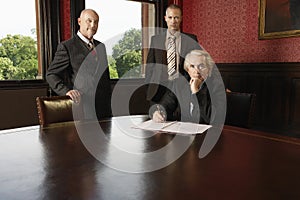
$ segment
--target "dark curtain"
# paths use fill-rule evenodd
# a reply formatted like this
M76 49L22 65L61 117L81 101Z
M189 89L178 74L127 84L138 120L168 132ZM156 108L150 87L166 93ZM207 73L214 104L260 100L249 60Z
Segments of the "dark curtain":
M79 28L79 26L77 22L78 17L79 17L81 12L85 7L85 1L83 0L72 0L70 1L71 11L71 28L72 36L74 36L77 32Z
M60 8L59 0L38 0L39 11L38 16L39 14L39 31L40 41L39 43L41 51L40 52L40 58L40 63L43 67L43 77L45 77L46 70L52 60L58 44L60 41L60 18L59 14Z

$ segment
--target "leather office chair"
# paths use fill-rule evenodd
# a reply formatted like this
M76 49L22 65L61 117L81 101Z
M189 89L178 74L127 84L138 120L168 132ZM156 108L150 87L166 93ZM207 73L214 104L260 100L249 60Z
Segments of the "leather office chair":
M256 95L251 93L240 93L236 92L226 91L227 103L227 108L225 124L228 125L241 127L246 128L251 128L255 107L255 103Z
M56 96L48 97L42 96L44 97L38 97L36 98L37 108L38 112L39 122L41 126L47 126L53 123L65 122L69 121L73 121L72 106L73 103L69 96Z

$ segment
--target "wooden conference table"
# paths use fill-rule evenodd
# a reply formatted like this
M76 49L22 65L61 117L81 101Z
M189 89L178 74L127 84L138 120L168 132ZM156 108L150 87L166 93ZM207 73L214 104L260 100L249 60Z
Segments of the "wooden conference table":
M225 126L217 143L209 154L201 160L198 156L199 150L206 133L197 135L188 149L179 159L167 166L157 170L143 173L129 173L107 166L92 156L84 145L73 122L45 128L36 126L0 131L0 199L6 200L15 199L29 200L38 199L51 199L55 200L66 199L95 199L99 200L104 199L134 199L143 200L153 199L157 200L164 199L285 199L300 199L300 139L284 137L271 134L234 127ZM161 148L171 141L175 136L171 134L161 133L153 134L148 131L134 130L133 132L142 135L151 135L151 137L142 139L139 145L130 145L131 149L138 149L147 152L156 150ZM116 117L99 122L106 135L106 140L119 142L118 133L123 132L114 122L129 117ZM137 121L143 121L146 117L140 116L130 116ZM103 159L109 160L111 155L108 150L104 149L107 157ZM146 165L142 160L135 165ZM88 128L90 123L85 123Z

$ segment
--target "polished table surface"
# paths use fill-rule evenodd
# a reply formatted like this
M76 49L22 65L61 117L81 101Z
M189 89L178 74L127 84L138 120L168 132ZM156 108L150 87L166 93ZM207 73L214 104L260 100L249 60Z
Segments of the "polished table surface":
M45 128L36 126L0 131L0 199L6 200L15 199L53 199L57 200L64 199L113 199L137 199L141 200L154 199L278 199L300 199L300 139L284 137L273 134L233 127L225 126L217 143L209 154L203 158L198 157L199 150L206 133L197 135L188 149L179 159L167 166L157 170L143 173L131 173L118 170L104 164L93 157L83 144L78 133L78 129L72 122ZM161 133L154 134L148 131L135 130L132 132L142 135L151 135L151 137L141 139L140 145L131 145L131 149L138 149L146 152L154 151L163 147L175 137L173 134ZM100 124L106 135L106 140L120 142L119 137L122 132L113 121L117 120L121 121L127 117L115 117L108 120L101 121ZM133 116L133 120L142 121L146 118L142 116ZM111 154L107 151L105 159L110 159ZM147 165L141 161L137 164L141 166ZM82 126L90 127L89 122ZM178 136L182 137L195 137L193 136Z

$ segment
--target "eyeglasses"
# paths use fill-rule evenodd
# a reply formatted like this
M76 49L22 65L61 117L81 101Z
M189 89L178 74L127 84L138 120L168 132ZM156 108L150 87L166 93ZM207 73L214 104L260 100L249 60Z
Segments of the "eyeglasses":
M202 63L198 65L192 65L191 63L190 67L193 68L201 70L203 70L207 69L207 66L204 64Z

